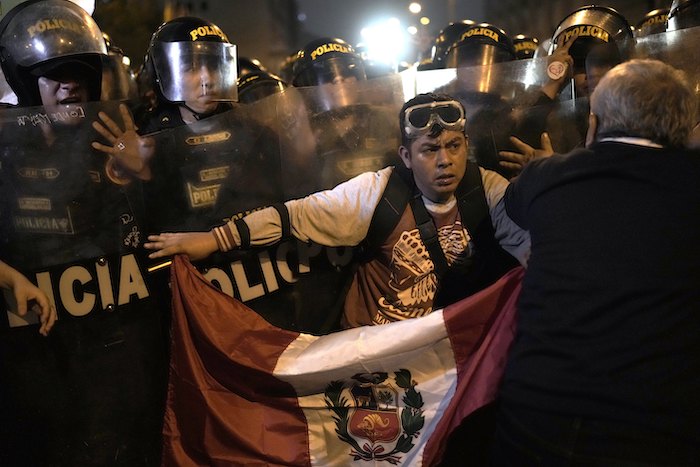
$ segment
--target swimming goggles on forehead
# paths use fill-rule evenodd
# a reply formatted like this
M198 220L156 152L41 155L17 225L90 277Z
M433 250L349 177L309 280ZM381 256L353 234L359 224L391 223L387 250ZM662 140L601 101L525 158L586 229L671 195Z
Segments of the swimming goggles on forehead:
M466 121L463 107L458 101L454 100L448 101L440 101L414 105L407 108L405 112L404 123L405 132L408 137L412 137L426 133L437 123L443 128L447 130L454 130L463 131Z

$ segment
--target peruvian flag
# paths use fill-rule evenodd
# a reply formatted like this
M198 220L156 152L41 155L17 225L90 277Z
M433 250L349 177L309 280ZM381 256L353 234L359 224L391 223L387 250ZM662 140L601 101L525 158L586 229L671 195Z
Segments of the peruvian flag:
M494 399L514 330L515 305L523 273L521 267L513 270L488 289L425 317L383 325L357 328L318 337L276 328L240 302L215 289L184 257L175 257L173 268L173 341L170 380L164 426L163 464L182 466L282 465L286 466L391 465L430 466L439 462L448 436L466 416Z

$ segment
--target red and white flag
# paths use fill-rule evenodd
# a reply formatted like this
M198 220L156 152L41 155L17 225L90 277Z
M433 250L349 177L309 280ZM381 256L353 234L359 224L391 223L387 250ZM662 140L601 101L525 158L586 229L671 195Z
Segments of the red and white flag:
M276 328L240 302L215 289L184 257L176 257L173 266L173 346L164 432L163 464L182 466L280 465L293 466L376 465L434 465L441 457L448 435L466 416L494 399L514 330L515 305L524 270L516 268L486 290L421 318L353 329L319 337Z

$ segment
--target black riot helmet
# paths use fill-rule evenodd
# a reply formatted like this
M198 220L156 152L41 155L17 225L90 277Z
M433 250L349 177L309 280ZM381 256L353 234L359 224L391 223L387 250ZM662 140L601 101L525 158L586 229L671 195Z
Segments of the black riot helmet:
M528 36L521 34L517 34L513 39L513 44L515 52L516 59L524 59L533 58L540 44L538 39L536 37Z
M430 69L439 69L445 67L444 63L447 55L448 50L457 39L471 26L475 24L475 22L470 20L463 20L458 22L453 22L449 24L439 32L435 39L432 49Z
M283 61L280 65L279 75L285 83L291 83L293 79L293 70L294 64L298 58L298 52L295 52L288 55Z
M341 39L335 38L321 38L312 41L299 51L293 66L293 76L292 83L295 87L312 86L336 82L343 79L354 78L360 81L366 79L363 60L355 51L351 45Z
M457 68L473 66L485 66L503 62L515 60L516 56L513 42L503 30L487 23L472 24L448 47L444 66L451 68Z
M237 65L238 77L254 72L267 71L267 70L258 59L239 56L237 59Z
M639 23L635 26L635 37L643 37L664 32L666 32L669 9L667 8L662 8L653 10L647 13Z
M274 94L282 92L287 86L281 78L273 74L266 71L259 70L249 72L239 77L238 82L238 94L239 102L244 103L252 103Z
M102 100L130 100L138 98L138 89L135 75L131 69L130 64L130 59L125 54L121 48L116 45L108 34L102 33L108 53L103 63L102 96Z
M38 78L56 73L65 74L65 69L70 69L70 73L79 75L87 84L89 100L101 100L102 60L108 54L101 31L91 16L79 6L69 0L31 0L18 5L7 13L0 23L0 60L3 72L9 85L17 97L19 106L33 106L42 105L38 87Z
M601 57L605 56L607 61L618 63L625 60L631 56L634 45L632 28L624 17L613 8L592 5L582 7L571 13L560 22L553 35L550 49L550 53L563 44L576 37L569 50L569 55L574 59L574 70L585 70L587 57L591 51L595 50L597 56Z
M155 81L154 88L158 97L172 103L183 105L192 99L192 92L206 97L213 102L234 102L237 97L237 73L236 46L230 43L228 37L218 26L204 19L193 17L179 17L161 25L152 36L146 58L147 65L151 68L150 72Z
M696 0L673 0L668 16L667 31L674 31L694 27L700 25L700 1Z

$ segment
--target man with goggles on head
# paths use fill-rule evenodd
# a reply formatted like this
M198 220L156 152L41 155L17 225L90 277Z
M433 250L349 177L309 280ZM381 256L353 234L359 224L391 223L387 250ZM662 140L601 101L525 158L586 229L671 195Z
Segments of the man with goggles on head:
M506 216L501 199L508 182L498 174L468 163L464 111L460 103L445 95L420 94L403 105L399 117L402 140L398 153L403 164L361 174L329 190L285 203L284 208L270 207L205 232L175 233L152 235L145 247L155 251L149 256L156 258L183 253L196 261L218 251L267 245L280 240L286 230L300 240L333 247L363 245L370 253L358 267L345 300L343 326L348 327L386 323L429 314L434 308L446 305L486 287L515 265L525 263L529 249L529 236Z

